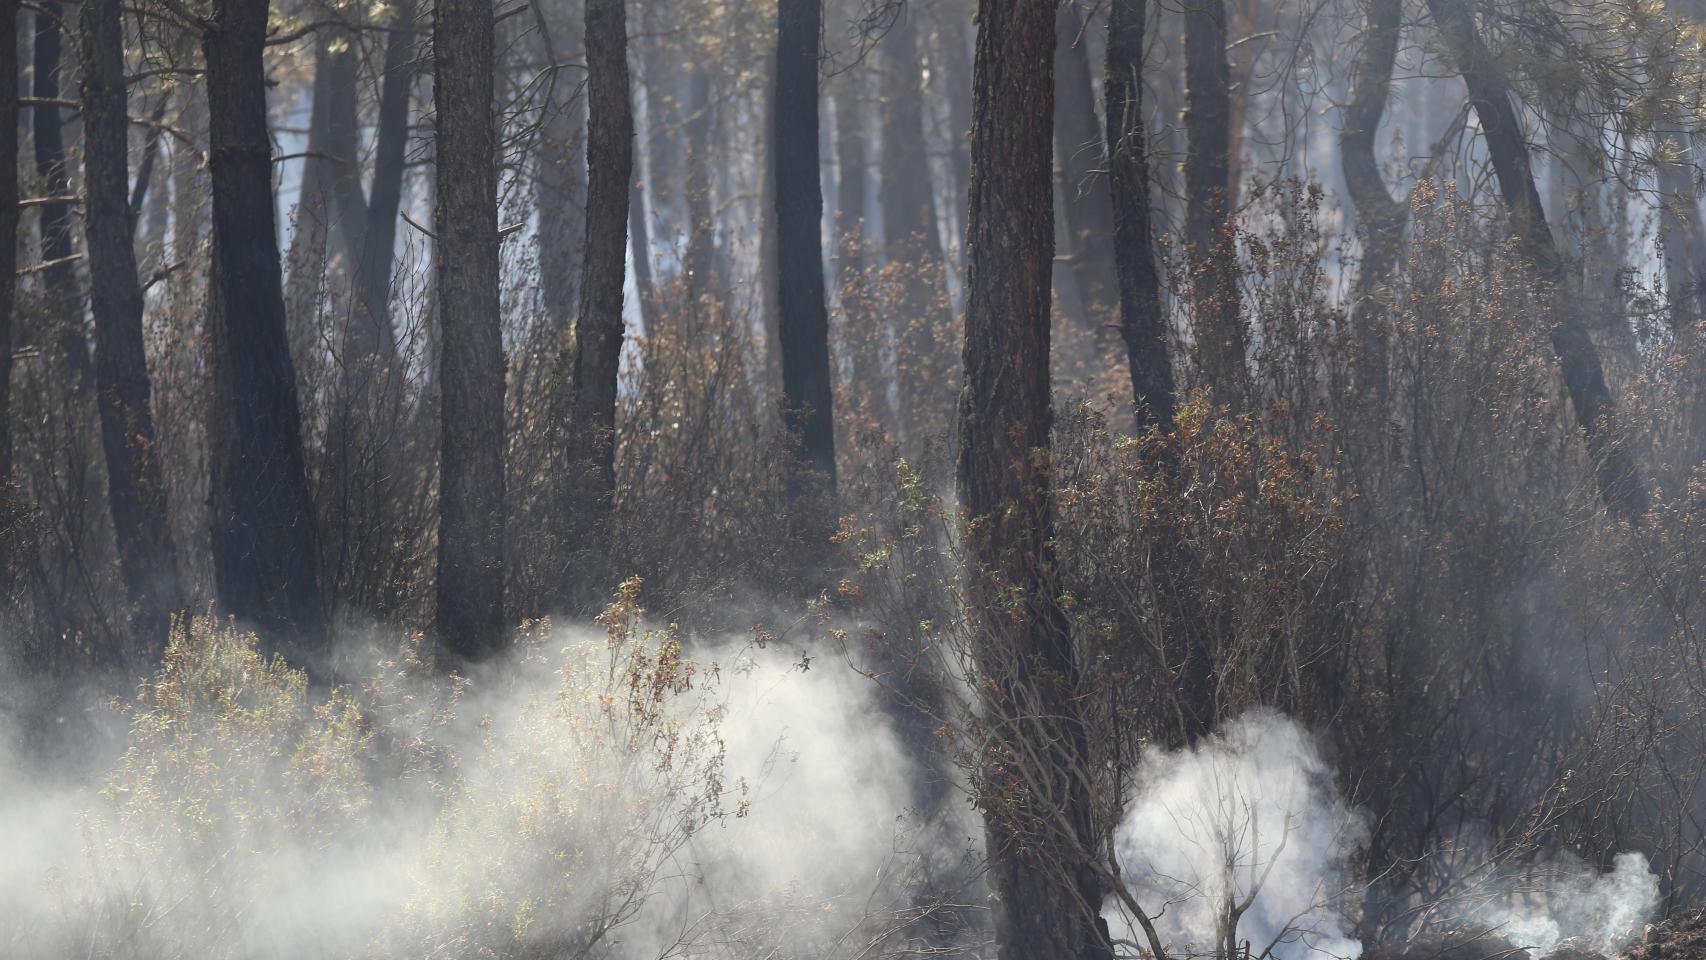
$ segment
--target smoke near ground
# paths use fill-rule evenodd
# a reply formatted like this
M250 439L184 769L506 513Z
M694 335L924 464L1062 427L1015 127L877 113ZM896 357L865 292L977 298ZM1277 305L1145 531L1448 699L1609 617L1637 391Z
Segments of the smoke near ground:
M925 851L906 807L911 771L870 682L844 669L813 669L799 651L730 641L686 656L670 630L571 628L536 634L512 656L452 686L420 671L409 646L373 668L373 680L314 706L300 674L255 652L252 637L200 620L118 720L129 724L129 750L107 769L25 771L17 757L0 754L0 955L22 958L77 956L312 957L458 955L608 956L853 954L858 944L905 923L903 891L925 852L939 860L965 851Z
M1164 941L1179 950L1208 951L1228 908L1248 903L1237 927L1240 940L1248 941L1258 955L1270 948L1280 960L1319 956L1356 956L1361 949L1349 932L1346 911L1354 902L1355 879L1349 865L1368 837L1365 816L1342 801L1316 739L1297 723L1275 712L1257 709L1193 747L1173 752L1151 747L1140 762L1134 778L1138 790L1117 833L1118 858L1137 900L1154 916ZM1142 939L1133 929L1126 939ZM1131 924L1129 916L1112 922Z
M1319 739L1294 720L1268 709L1249 712L1193 747L1172 751L1149 747L1134 773L1136 790L1116 835L1117 856L1129 891L1149 914L1167 949L1184 956L1212 953L1215 932L1231 921L1251 955L1287 960L1358 957L1365 950L1354 931L1368 882L1356 867L1369 839L1369 816L1343 799ZM1643 854L1624 851L1603 874L1567 851L1517 869L1495 865L1491 849L1457 857L1464 865L1457 886L1467 893L1438 907L1428 919L1432 929L1446 931L1445 940L1503 942L1539 958L1562 946L1609 956L1636 939L1659 905L1659 881ZM1115 898L1104 909L1119 937L1138 945L1146 942L1124 905Z

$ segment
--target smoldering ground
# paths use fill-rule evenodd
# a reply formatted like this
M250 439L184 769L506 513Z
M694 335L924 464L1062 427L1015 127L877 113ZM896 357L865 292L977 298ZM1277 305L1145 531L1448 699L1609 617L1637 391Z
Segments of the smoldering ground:
M436 681L405 648L373 666L371 681L308 708L300 675L256 655L250 638L201 620L180 636L161 673L114 719L128 725L129 750L103 770L72 763L28 778L18 755L0 756L0 917L0 955L25 958L77 955L202 957L452 955L658 956L847 951L905 921L907 877L921 857L963 857L965 850L923 848L970 831L921 831L907 809L913 772L869 681L844 669L803 669L799 651L731 640L696 646L690 659L667 629L568 627L537 633L505 662L483 666L463 683Z
M924 769L902 738L880 683L796 645L731 638L685 645L672 628L647 628L631 605L596 626L533 629L507 658L451 680L433 675L409 641L375 654L363 683L314 699L300 674L256 651L254 638L204 618L180 632L160 671L128 703L105 708L128 742L122 754L71 759L31 771L17 754L0 755L1 951L7 957L598 956L635 960L682 956L856 957L946 946L971 950L987 938L988 895L978 876L981 830L962 792L927 822L913 805ZM1144 752L1115 839L1129 898L1149 912L1170 956L1200 953L1236 903L1235 938L1255 955L1290 960L1360 955L1354 922L1367 887L1358 865L1370 821L1341 795L1322 739L1281 713L1255 709L1186 750ZM1563 854L1520 872L1469 865L1479 897L1453 919L1540 954L1570 937L1609 953L1635 934L1656 906L1658 883L1639 854L1622 855L1608 874ZM1149 950L1118 896L1104 908L1123 957ZM957 878L948 925L918 891L945 874Z

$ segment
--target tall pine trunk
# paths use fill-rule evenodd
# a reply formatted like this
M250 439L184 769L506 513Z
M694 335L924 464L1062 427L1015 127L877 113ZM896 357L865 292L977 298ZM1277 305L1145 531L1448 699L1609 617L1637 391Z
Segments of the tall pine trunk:
M61 74L63 66L63 40L60 25L64 7L56 0L45 0L35 14L32 81L32 128L36 171L47 197L62 197L71 193L61 113L55 101L61 98ZM40 206L41 262L51 265L41 274L49 297L49 314L54 336L72 378L71 391L81 395L90 385L92 366L87 342L83 334L80 307L77 301L71 204L58 202Z
M272 183L272 150L266 122L266 80L263 61L269 4L255 0L217 0L203 31L209 125L208 165L212 183L213 267L209 311L215 396L210 413L212 554L218 594L226 612L256 625L268 641L286 650L313 673L325 675L327 633L318 581L315 521L305 470L296 382L288 342Z
M1586 435L1589 453L1595 464L1601 499L1614 513L1635 520L1647 511L1647 494L1633 454L1611 420L1616 412L1614 399L1607 386L1599 354L1589 334L1578 295L1574 291L1544 213L1513 95L1479 36L1467 0L1428 0L1427 6L1468 89L1470 102L1476 113L1519 250L1535 271L1538 279L1551 288L1552 318L1551 340L1577 421Z
M615 443L618 378L624 336L623 297L627 248L627 231L633 161L633 119L626 49L627 39L624 0L586 0L585 44L588 55L588 195L585 237L585 270L580 292L579 317L568 346L567 371L570 388L568 449L570 533L584 544L606 544L615 490ZM570 585L569 603L580 604L597 598L609 584L581 583Z
M0 170L8 174L0 176L0 518L7 514L12 476L11 379L13 363L13 326L19 217L17 164L19 141L19 122L17 42L18 0L0 0L0 33L8 42L0 43ZM4 561L0 561L0 599L4 598Z
M81 11L83 49L82 100L87 243L91 307L95 328L96 397L106 469L108 498L117 544L120 571L139 629L151 645L164 645L170 615L182 601L175 547L169 530L166 497L155 452L155 432L143 331L143 301L133 243L134 219L129 200L128 123L120 0L83 0Z
M1357 372L1360 387L1383 399L1388 392L1389 294L1386 288L1398 261L1407 215L1406 207L1392 198L1384 183L1377 158L1376 138L1388 99L1400 34L1403 0L1368 0L1367 27L1362 48L1353 64L1350 101L1345 109L1340 141L1341 166L1345 183L1356 213L1358 238L1363 252L1355 283L1351 320L1362 351Z
M438 0L434 12L437 185L435 260L440 324L441 451L436 625L440 641L452 655L468 660L482 659L505 647L503 536L504 518L504 406L505 366L500 325L493 5L487 0Z
M882 188L879 195L884 227L884 251L891 268L899 271L900 297L894 317L898 355L898 419L908 457L915 456L929 440L922 433L947 379L933 364L940 351L935 338L948 327L948 304L936 280L944 260L934 199L933 181L926 151L921 50L917 33L915 8L905 9L884 40L883 79Z
M374 152L374 165L360 252L354 270L354 289L357 296L355 346L350 364L359 375L365 371L377 371L390 362L397 348L390 313L390 290L408 135L409 109L417 44L413 32L416 10L415 0L404 0L394 8L386 48Z
M819 0L780 0L778 18L772 136L775 169L776 259L779 340L783 387L784 423L799 439L803 464L822 476L833 494L836 468L821 227L822 206L818 103L818 50L822 12Z
M1191 260L1192 291L1198 364L1217 401L1239 408L1248 400L1246 360L1247 336L1241 314L1236 245L1232 222L1236 185L1232 180L1230 69L1226 54L1226 12L1224 0L1187 0L1184 9L1187 90L1184 122L1189 140L1185 171L1186 201L1186 248Z
M1146 0L1112 0L1108 13L1106 65L1104 87L1113 252L1117 266L1120 329L1126 347L1139 433L1153 424L1165 430L1173 423L1175 388L1168 350L1168 331L1162 307L1161 284L1154 256L1147 143L1143 112L1143 68Z
M539 131L538 168L534 186L535 202L541 213L539 224L539 270L545 310L556 332L566 331L575 315L580 299L588 198L586 125L588 105L575 76L567 70L557 70L548 82L548 94ZM586 54L575 45L547 52L568 62L579 62ZM567 9L562 17L550 16L553 21L568 20ZM552 23L553 32L562 24Z
M1103 896L1085 857L1095 846L1088 786L1079 774L1087 749L1083 725L1075 719L1078 674L1067 620L1054 598L1054 515L1048 459L1052 414L1049 371L1051 270L1054 251L1052 180L1054 0L980 0L975 65L963 388L960 395L958 494L969 521L970 592L976 617L976 665L989 744L978 776L994 887L999 900L995 931L1002 960L1090 960L1111 955L1104 927L1096 916Z
M1057 9L1056 86L1056 121L1055 138L1057 161L1063 181L1064 211L1070 265L1086 314L1082 320L1099 332L1098 312L1114 308L1119 298L1115 267L1110 183L1103 175L1105 169L1103 125L1098 122L1084 20L1075 2L1062 2Z

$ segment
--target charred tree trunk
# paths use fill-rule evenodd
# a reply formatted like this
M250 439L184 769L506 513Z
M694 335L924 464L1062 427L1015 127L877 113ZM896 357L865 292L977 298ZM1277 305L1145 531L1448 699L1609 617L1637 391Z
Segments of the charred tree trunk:
M711 200L709 166L713 125L710 72L703 64L692 68L688 113L686 120L686 174L685 193L688 229L685 267L688 273L688 291L690 300L697 304L700 299L711 292L715 269L714 227Z
M435 260L441 335L439 358L442 432L436 624L440 642L454 655L471 661L484 658L505 647L503 537L504 515L504 405L505 366L500 327L493 7L489 0L438 0L434 10L434 30L437 179Z
M366 203L359 180L359 119L356 112L358 55L353 38L340 29L322 28L317 41L309 133L294 235L289 253L288 305L292 322L309 329L322 293L333 297L335 286L326 282L333 238L347 268L363 250L362 234L366 225Z
M1466 0L1428 0L1428 7L1465 82L1484 137L1519 250L1535 271L1538 279L1552 288L1552 342L1577 420L1586 435L1589 452L1595 463L1601 498L1609 509L1627 518L1637 519L1647 510L1647 495L1633 455L1614 425L1615 402L1606 384L1600 357L1588 331L1545 216L1513 97L1481 40Z
M390 312L390 288L408 136L410 95L413 84L416 43L412 32L416 11L414 0L405 0L395 7L392 28L387 41L374 152L374 166L360 250L353 273L356 303L356 349L351 359L359 376L389 363L397 348ZM370 345L377 355L365 354Z
M7 42L0 43L0 170L7 174L0 176L0 347L0 517L8 513L13 461L11 435L11 377L13 362L13 327L19 218L17 165L19 142L19 107L17 42L18 0L0 0L0 34ZM5 563L0 561L0 599L4 599L4 579Z
M775 171L776 272L778 295L778 326L785 425L798 436L803 466L819 474L833 496L836 472L827 315L821 233L822 198L819 161L818 52L822 12L819 0L780 0L778 19L772 136Z
M1656 163L1660 198L1660 220L1667 298L1669 305L1672 331L1680 344L1690 347L1700 338L1700 325L1706 314L1702 308L1703 296L1701 267L1706 253L1706 239L1702 235L1698 197L1693 183L1690 136L1687 129L1673 128L1656 131L1661 160Z
M971 121L971 68L967 52L970 47L968 25L957 18L951 18L941 28L938 35L943 56L943 66L947 81L945 94L951 149L949 168L954 178L950 185L958 231L957 236L963 237L968 218L967 209L970 178L969 130ZM953 266L963 277L965 252L962 248L957 254L958 260Z
M1217 401L1239 408L1248 398L1246 363L1247 335L1242 321L1238 277L1236 241L1232 222L1236 185L1232 182L1230 70L1226 54L1226 13L1224 0L1187 0L1184 10L1187 91L1184 123L1189 141L1185 172L1186 198L1186 247L1191 260L1192 290L1198 363Z
M585 238L585 264L578 319L568 346L567 364L570 390L568 430L569 508L572 534L583 544L605 544L615 491L615 444L618 379L624 336L623 298L633 146L633 119L626 51L627 39L624 0L586 0L585 44L588 55L588 136L589 186ZM578 604L599 598L608 584L582 582L572 586L568 602Z
M1363 388L1383 400L1388 392L1389 295L1386 288L1398 261L1407 215L1406 207L1393 199L1384 184L1376 154L1376 138L1389 95L1401 28L1402 0L1369 0L1364 46L1355 60L1351 81L1351 102L1346 106L1340 141L1341 164L1345 183L1355 208L1362 259L1356 279L1351 320L1362 351L1359 368Z
M67 196L71 191L60 109L54 102L61 97L62 39L60 24L64 7L56 0L45 0L35 15L32 122L36 172L48 197ZM81 328L81 311L77 302L71 210L68 203L47 203L40 207L41 261L49 265L42 275L49 298L54 337L72 376L72 393L82 394L91 382L92 366L88 345Z
M836 144L838 172L836 221L837 282L845 287L864 270L864 212L869 193L869 176L866 157L867 138L858 72L849 70L843 79L836 105Z
M1686 361L1685 388L1690 398L1685 402L1683 423L1684 463L1694 464L1706 456L1706 332L1701 328L1706 319L1706 236L1702 233L1698 198L1693 181L1691 138L1688 130L1675 128L1655 132L1660 144L1658 167L1660 233L1670 325L1677 354Z
M134 219L129 201L128 124L120 0L83 0L80 14L83 45L82 101L86 229L91 305L95 328L96 398L106 465L108 499L117 543L120 571L139 631L151 646L164 644L170 616L182 601L175 548L169 531L166 496L155 454L155 433L143 331L143 298L138 278L133 239Z
M1168 430L1174 418L1175 388L1168 352L1168 332L1161 299L1161 284L1154 258L1147 145L1143 113L1143 67L1146 0L1112 0L1108 13L1106 65L1104 87L1113 247L1119 282L1120 328L1127 351L1139 433L1153 425Z
M1103 125L1098 121L1083 17L1075 2L1062 2L1057 9L1057 44L1055 56L1056 158L1064 183L1064 213L1071 269L1087 314L1081 319L1099 333L1104 328L1098 321L1099 312L1111 310L1119 301L1112 239L1115 231L1109 182L1105 177Z
M948 326L947 305L936 280L943 257L926 146L921 59L913 8L904 9L884 41L883 80L882 188L880 196L884 225L884 249L888 263L899 275L901 298L895 318L900 429L909 446L908 456L927 442L919 424L930 422L929 410L937 405L933 395L946 381L933 366L938 353L936 334Z
M211 417L211 539L216 588L226 612L254 623L271 643L289 649L308 670L324 676L327 634L318 581L315 519L305 471L296 383L288 343L272 184L272 151L266 123L266 83L263 60L269 4L255 0L217 0L203 31L209 123L209 167L212 184L214 258L210 310L215 415Z
M866 149L868 143L861 72L850 70L842 77L836 104L836 146L838 170L836 224L836 280L840 295L843 338L851 359L851 382L846 393L853 403L892 429L896 419L889 403L881 359L885 333L870 310L862 307L855 322L851 308L866 295L866 240L864 215L871 188Z
M546 312L557 332L566 331L578 309L583 262L583 242L586 236L588 147L586 127L588 105L568 71L558 69L551 79L545 117L541 126L535 193L536 205L540 211L539 226L540 279ZM565 54L570 62L579 62L584 52L572 49Z
M977 659L990 758L978 773L994 887L999 899L995 930L1002 960L1092 960L1112 955L1105 926L1096 915L1104 896L1086 856L1096 847L1090 796L1080 773L1087 750L1085 729L1075 717L1078 674L1067 619L1054 599L1054 517L1048 456L1052 415L1049 375L1051 270L1054 248L1051 154L1054 106L1052 68L1056 37L1054 0L980 0L975 68L968 240L969 258L958 469L959 496L970 522L971 596L977 616Z
M628 207L630 242L636 283L637 303L642 323L647 336L654 332L654 305L656 298L649 228L646 217L645 185L641 177L636 176L631 178Z
M314 326L328 252L330 225L330 179L328 147L334 67L330 31L322 30L317 33L315 41L315 67L311 93L309 129L291 240L287 254L286 301L288 318L295 336L305 336Z

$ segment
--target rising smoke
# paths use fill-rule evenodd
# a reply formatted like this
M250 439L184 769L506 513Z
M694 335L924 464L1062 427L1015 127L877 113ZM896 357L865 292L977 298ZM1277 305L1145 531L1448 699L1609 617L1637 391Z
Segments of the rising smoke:
M258 657L243 636L202 622L128 715L132 749L113 766L61 788L27 776L17 756L0 756L0 956L23 958L78 956L297 957L485 955L652 957L850 953L891 918L921 844L906 807L912 773L869 682L845 669L804 669L798 653L728 642L687 661L667 634L628 633L619 641L591 629L556 630L452 691L402 657L380 666L362 691L305 711L300 676Z

